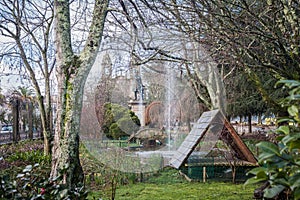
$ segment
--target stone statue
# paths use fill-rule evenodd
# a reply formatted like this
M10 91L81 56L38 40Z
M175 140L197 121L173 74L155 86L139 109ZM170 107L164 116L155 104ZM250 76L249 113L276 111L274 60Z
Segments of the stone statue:
M135 72L136 88L134 92L135 96L135 100L137 101L138 100L145 100L145 95L144 93L145 87L142 83L142 81L141 77L137 71Z

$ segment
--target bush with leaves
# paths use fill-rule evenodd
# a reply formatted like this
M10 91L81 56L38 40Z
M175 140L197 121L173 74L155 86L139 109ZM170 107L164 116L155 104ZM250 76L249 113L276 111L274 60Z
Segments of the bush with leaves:
M129 110L129 109L117 104L110 103L106 103L104 106L105 110L104 117L104 122L102 128L103 132L105 133L108 138L119 139L120 137L127 136L139 130L140 125L140 121L133 111Z
M87 199L87 193L83 185L78 187L73 190L69 190L64 184L58 184L62 177L58 177L54 180L50 180L42 176L39 172L41 170L39 163L34 165L29 165L24 168L22 172L17 175L12 181L9 176L0 176L0 199L33 199L31 200L38 199L51 199L55 200L70 199Z
M300 155L299 157L300 149L300 130L299 126L300 122L299 116L300 94L300 82L293 80L285 80L277 82L284 85L284 87L289 87L289 96L282 101L282 105L286 107L290 116L279 120L278 122L283 124L276 130L277 136L275 143L264 141L257 144L260 152L258 159L260 166L248 172L255 176L247 180L246 185L261 182L268 182L269 186L264 189L263 194L263 198L275 198L279 195L284 196L285 199L300 199Z

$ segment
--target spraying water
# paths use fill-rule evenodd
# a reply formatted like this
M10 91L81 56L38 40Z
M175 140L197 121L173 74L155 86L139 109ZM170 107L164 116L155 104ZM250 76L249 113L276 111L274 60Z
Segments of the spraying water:
M172 112L172 104L174 100L174 72L170 66L167 66L167 76L165 86L166 84L166 103L165 101L166 109L166 119L167 125L166 129L168 137L167 145L168 145L169 152L172 146L171 142L172 138L171 136L173 127L172 124L173 119Z

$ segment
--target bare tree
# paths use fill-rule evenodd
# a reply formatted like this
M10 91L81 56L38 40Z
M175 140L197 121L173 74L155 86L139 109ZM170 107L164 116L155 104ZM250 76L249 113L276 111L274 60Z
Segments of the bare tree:
M105 111L104 104L111 101L111 91L114 87L114 82L112 79L112 65L111 60L109 54L105 54L101 64L102 64L102 74L100 78L101 79L97 81L99 82L95 91L95 108L94 108L96 112L98 122L100 127L102 127L104 123L105 119L104 118L104 113Z
M19 71L21 77L29 79L30 80L34 88L41 116L42 126L42 130L44 138L44 154L50 154L51 134L51 125L52 121L51 114L51 109L50 76L55 64L53 45L50 44L53 39L51 34L53 17L53 5L51 0L35 1L26 1L28 0L15 1L3 0L0 4L0 34L2 37L0 51L1 64L10 69Z
M270 106L279 108L270 88L266 88L264 76L259 76L263 67L264 72L270 73L275 79L299 79L299 46L299 2L291 0L258 1L230 0L219 0L215 1L207 0L179 1L148 1L144 0L136 1L120 1L122 12L125 16L115 14L115 25L119 23L120 30L124 30L124 34L128 35L126 44L131 45L130 54L136 57L136 64L143 64L150 60L165 60L182 63L186 71L190 71L189 75L193 83L196 94L208 107L213 108L223 106L224 90L223 81L238 67L242 68L256 85L263 98ZM183 55L174 50L178 41L184 41L182 47L187 50L187 54ZM203 69L206 75L204 77L202 72L196 69Z
M182 74L188 76L198 99L205 104L208 108L213 109L218 108L225 112L226 104L226 97L225 88L223 82L224 75L220 71L218 64L215 59L210 56L210 52L204 48L205 44L202 44L199 39L199 35L196 35L196 28L193 29L195 33L187 31L181 29L181 22L186 18L193 19L194 13L187 9L184 2L176 4L174 1L126 1L120 0L118 5L115 5L115 10L119 12L113 12L108 19L109 27L118 27L108 29L106 33L107 38L111 37L111 43L120 45L110 45L114 48L116 48L120 51L125 51L130 56L131 60L130 67L140 66L139 65L152 70L156 72L163 73L164 69L154 68L146 63L152 62L159 62L171 66L170 68L179 68ZM197 26L197 18L188 26Z
M235 69L239 67L247 73L249 78L255 83L258 90L261 94L263 98L269 105L278 109L277 98L271 93L275 90L264 87L264 76L259 76L263 68L263 73L270 73L276 79L299 79L299 70L300 66L299 53L299 12L299 1L287 0L261 1L231 0L215 0L171 1L149 1L141 0L148 8L152 10L164 25L169 28L183 33L194 41L201 45L218 64L218 68L222 69L221 74L228 71L228 74L223 74L221 78L226 78Z
M54 178L59 174L63 175L63 183L67 184L70 188L75 187L78 183L83 182L83 174L79 159L79 136L81 113L82 108L83 88L90 70L94 62L100 46L107 9L109 1L107 0L95 0L93 6L92 21L89 27L88 35L84 43L84 47L79 54L75 54L72 48L71 34L70 5L68 0L54 0L55 18L56 21L55 26L57 71L58 87L57 121L56 126L52 158L52 164L51 177Z

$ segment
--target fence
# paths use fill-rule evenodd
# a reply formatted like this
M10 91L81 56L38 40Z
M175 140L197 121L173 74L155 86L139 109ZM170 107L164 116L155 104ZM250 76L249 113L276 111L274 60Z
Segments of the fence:
M192 157L187 160L187 161L184 166L181 167L181 172L185 174L186 176L192 180L201 181L205 182L205 181L209 180L220 181L232 181L233 179L232 167L229 162L225 161L227 160L221 162L220 160L213 157L198 158ZM246 163L238 163L234 166L235 168L235 181L239 182L243 182L247 180L249 177L246 173L255 167L256 166L248 165L244 164Z
M11 132L1 133L0 131L0 145L2 144L6 144L13 143L13 133ZM18 141L23 140L29 139L29 136L27 132L20 132L20 136L18 140ZM40 138L42 137L40 133L41 132L34 132L33 134L33 138L35 139Z

